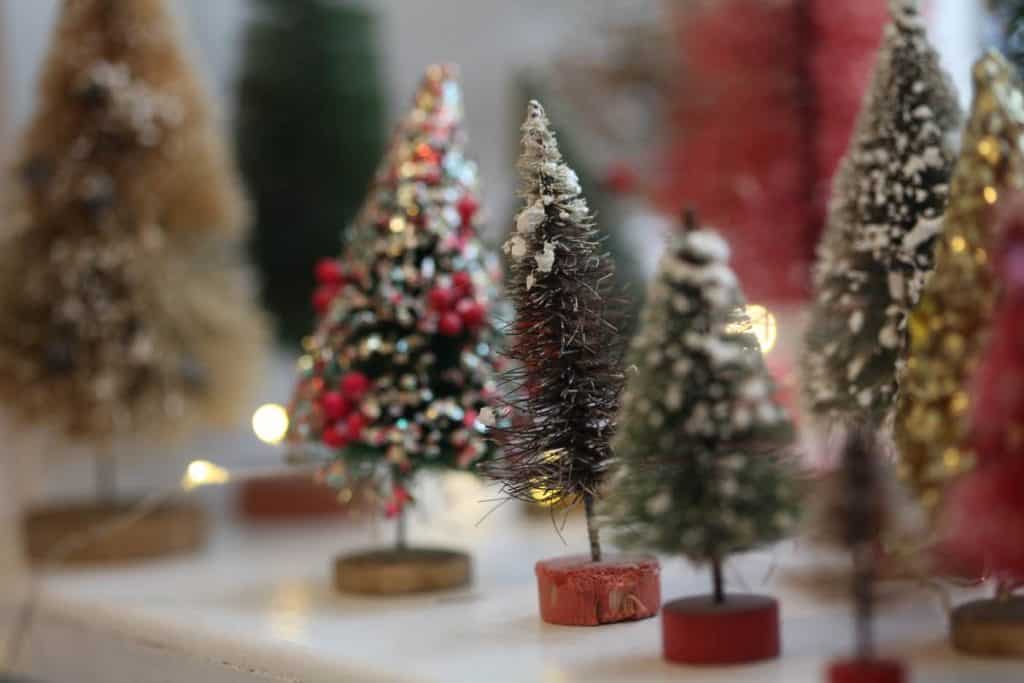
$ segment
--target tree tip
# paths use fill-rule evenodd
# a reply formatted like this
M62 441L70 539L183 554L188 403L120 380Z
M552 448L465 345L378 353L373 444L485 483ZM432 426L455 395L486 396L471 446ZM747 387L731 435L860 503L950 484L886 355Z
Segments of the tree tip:
M696 211L692 206L688 206L683 209L681 219L683 229L684 233L688 233L693 232L699 229L699 219Z
M525 124L541 125L547 128L547 119L545 110L538 100L532 98L527 105L527 110Z

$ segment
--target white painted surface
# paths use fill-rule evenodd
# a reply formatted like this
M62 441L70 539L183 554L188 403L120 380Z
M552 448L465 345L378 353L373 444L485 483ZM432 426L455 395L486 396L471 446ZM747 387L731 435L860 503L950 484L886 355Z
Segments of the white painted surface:
M547 519L527 521L516 506L505 506L477 527L484 506L476 502L488 494L473 481L459 478L431 499L447 496L452 506L412 525L412 538L421 544L436 543L472 550L478 577L472 590L441 595L383 599L336 595L329 587L328 564L338 551L372 543L372 531L351 523L263 528L223 526L209 551L193 558L128 568L52 576L45 581L41 609L19 662L32 673L55 683L232 683L272 681L323 683L347 681L577 683L673 681L787 683L818 681L826 659L845 652L851 635L843 605L819 603L765 578L775 565L792 568L802 562L792 544L735 561L730 568L731 585L778 592L783 603L784 657L772 663L727 669L691 669L661 662L658 619L589 629L543 625L538 619L532 565L536 559L566 552ZM911 593L904 602L883 608L879 626L884 649L910 658L916 683L1008 683L1019 679L1020 663L977 660L955 655L944 642L945 616L932 596ZM665 598L706 590L708 578L677 560L668 560L662 572ZM575 518L565 531L572 552L582 551L586 536Z

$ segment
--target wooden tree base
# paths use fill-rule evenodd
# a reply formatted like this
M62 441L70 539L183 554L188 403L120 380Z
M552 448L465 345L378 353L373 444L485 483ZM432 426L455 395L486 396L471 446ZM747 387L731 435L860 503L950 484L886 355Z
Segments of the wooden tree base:
M345 515L351 512L357 505L354 501L359 498L355 495L350 502L344 503L339 500L337 492L325 484L316 481L307 474L257 478L244 481L240 486L239 499L239 510L242 517L256 521L299 519Z
M136 502L123 501L112 503L77 503L39 507L31 510L23 517L23 531L28 558L34 563L52 563L75 566L129 562L189 553L201 547L207 536L207 519L203 509L191 501L177 501L164 503L140 517L133 517L140 512Z
M711 596L699 596L676 600L665 604L662 611L663 653L667 660L680 663L703 665L740 664L775 658L780 654L780 633L778 604L776 600L766 596L739 594L729 594L724 603L715 603Z
M967 654L990 657L1024 657L1024 597L1015 597L1003 600L996 599L975 601L960 606L953 610L951 624L951 639L955 648Z
M894 660L874 660L852 659L833 662L829 667L827 673L827 683L904 683L906 679L906 670L902 662Z
M656 615L660 602L660 566L656 558L643 556L613 556L600 562L593 562L589 555L576 555L537 562L535 569L537 577L541 619L550 624L574 626L589 626L648 618Z
M471 583L472 567L470 556L454 550L423 548L401 549L374 550L339 557L335 560L334 571L335 586L339 591L363 594L390 595L445 590L463 587Z

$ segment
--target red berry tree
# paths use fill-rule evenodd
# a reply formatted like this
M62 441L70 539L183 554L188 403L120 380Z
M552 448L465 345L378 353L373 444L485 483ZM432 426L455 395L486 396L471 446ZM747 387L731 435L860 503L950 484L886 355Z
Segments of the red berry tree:
M292 451L325 461L327 481L342 489L364 479L376 482L382 506L389 515L398 515L411 499L406 486L414 472L427 467L467 468L489 452L478 417L494 393L494 332L488 311L496 292L493 277L497 263L476 238L480 219L475 165L466 159L460 92L452 67L430 66L408 116L398 128L341 260L321 262L315 271L320 284L313 298L321 314L320 324L300 362L300 378L292 401L289 443Z

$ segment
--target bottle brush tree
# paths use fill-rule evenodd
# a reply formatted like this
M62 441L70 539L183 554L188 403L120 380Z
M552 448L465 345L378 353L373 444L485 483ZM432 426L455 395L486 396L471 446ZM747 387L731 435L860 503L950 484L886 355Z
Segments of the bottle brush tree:
M368 9L332 0L253 0L253 16L245 30L243 67L238 89L236 140L240 164L254 204L253 257L262 274L263 296L284 338L296 341L314 326L314 311L309 294L313 289L314 265L322 258L335 256L341 251L342 237L358 211L385 143L387 117L379 66L375 15Z
M966 383L986 338L998 289L991 262L996 215L994 207L1024 184L1024 111L1020 108L1021 83L1010 63L993 51L979 59L973 68L975 95L952 180L949 204L935 252L935 269L908 321L909 333L906 368L901 378L894 428L902 472L927 513L936 513L948 483L971 468L974 459L968 441L968 419L973 410Z
M525 205L516 219L515 231L503 247L509 259L508 293L517 311L505 355L516 365L509 375L511 411L523 418L495 431L504 453L486 468L489 475L503 482L503 491L512 497L534 503L539 493L546 502L582 503L585 507L592 561L601 561L602 553L594 510L611 459L611 442L623 379L618 322L620 315L614 289L614 265L603 249L603 236L596 227L575 173L563 161L542 105L531 100L522 129L521 192Z
M815 297L802 358L804 390L809 407L817 416L847 424L864 420L878 425L892 412L897 390L898 369L906 347L907 319L934 264L933 253L949 194L950 176L955 155L953 138L961 117L955 91L927 37L925 25L914 0L890 0L891 15L859 119L835 181L828 220L815 271Z
M404 510L412 498L408 485L419 471L435 468L468 469L491 453L479 415L495 398L496 333L490 317L495 298L496 257L488 253L477 236L481 224L476 165L467 158L461 96L454 66L430 66L408 114L398 127L339 264L321 268L321 280L333 282L337 290L299 363L300 372L290 409L289 446L294 454L304 454L324 463L328 483L346 491L367 480L387 515L398 518L398 546L405 546Z
M215 128L209 104L179 44L178 32L163 0L70 0L64 2L40 83L37 108L18 151L0 238L0 393L26 426L43 423L73 440L103 449L116 439L164 437L203 422L232 423L247 403L257 376L265 335L262 317L253 306L250 278L240 256L247 214L234 169Z
M773 384L744 310L745 301L734 273L728 266L729 247L715 231L697 228L691 215L688 229L673 239L665 252L649 292L639 332L630 349L629 364L636 369L626 388L614 447L617 465L605 509L622 545L684 556L711 567L714 603L727 601L722 570L726 557L783 538L795 518L795 491L784 455L792 440L792 426L783 408L774 399Z

